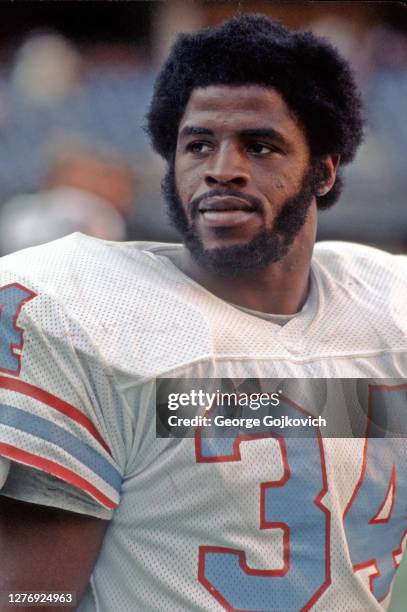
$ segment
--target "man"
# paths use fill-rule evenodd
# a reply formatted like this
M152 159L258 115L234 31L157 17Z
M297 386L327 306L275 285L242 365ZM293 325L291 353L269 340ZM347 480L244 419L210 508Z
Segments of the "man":
M5 258L2 263L2 362L0 430L3 494L0 513L1 591L76 591L80 610L156 610L375 611L386 609L405 541L405 444L387 438L369 439L369 420L363 412L362 438L285 438L272 428L255 435L239 430L230 438L207 438L198 426L193 439L155 438L155 382L159 379L282 380L285 396L293 386L287 379L390 379L390 384L369 386L360 380L342 388L381 423L386 414L388 428L394 416L389 407L403 417L405 404L406 340L403 313L406 291L404 259L365 247L335 243L314 246L318 209L329 207L339 196L338 171L353 158L362 134L360 103L348 66L329 45L309 34L291 32L262 16L241 16L217 28L179 37L159 75L148 119L154 148L169 162L163 188L171 217L183 234L185 245L115 244L77 235ZM303 408L290 394L283 402L292 413L311 416L315 402L330 407L328 384ZM333 416L342 419L340 404Z

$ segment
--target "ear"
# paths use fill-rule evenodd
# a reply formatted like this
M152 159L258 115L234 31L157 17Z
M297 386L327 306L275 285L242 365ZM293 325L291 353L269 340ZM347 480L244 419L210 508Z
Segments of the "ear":
M319 196L323 196L327 194L332 188L335 182L336 176L336 172L340 162L340 154L329 154L324 156L320 160L320 173L321 179L317 182L316 195Z

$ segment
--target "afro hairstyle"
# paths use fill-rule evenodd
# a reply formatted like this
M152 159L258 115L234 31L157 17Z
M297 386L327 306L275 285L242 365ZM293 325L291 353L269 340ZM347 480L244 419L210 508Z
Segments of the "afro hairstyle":
M202 88L212 85L232 85L255 84L273 87L279 92L304 129L310 148L313 161L326 154L340 154L340 166L351 162L363 137L362 106L360 96L348 64L328 42L309 32L291 32L280 24L263 15L244 14L233 18L219 27L204 29L194 33L179 35L157 77L147 119L146 130L150 137L154 150L170 163L174 158L177 141L178 127L191 94L195 88ZM335 184L328 194L317 198L318 209L328 208L337 200L341 191L342 181L339 174Z

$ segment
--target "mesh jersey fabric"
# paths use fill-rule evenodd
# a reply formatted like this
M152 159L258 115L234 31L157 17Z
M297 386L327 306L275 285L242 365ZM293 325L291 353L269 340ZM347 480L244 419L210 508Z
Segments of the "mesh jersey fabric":
M281 326L286 324L290 320L297 316L297 313L289 315L285 315L269 313L265 313L237 305L233 304L231 305L237 308L246 313L259 318L262 318L272 323L277 324Z
M68 483L68 488L53 500L46 489L32 498L25 478L7 479L2 492L23 499L111 519L101 552L79 610L146 612L237 609L285 612L303 609L330 612L387 609L391 591L374 576L377 569L398 564L406 538L402 532L397 547L382 551L387 538L382 533L376 563L352 563L352 540L344 516L351 513L355 492L366 491L361 479L367 447L364 439L324 439L319 446L303 439L286 454L276 438L253 440L240 446L240 458L224 461L209 461L198 453L199 439L155 439L155 379L161 376L187 378L349 378L405 380L407 365L405 307L407 292L405 259L357 245L330 242L316 245L312 266L311 293L301 312L283 326L249 315L217 298L181 273L167 257L169 250L182 247L141 243L110 243L78 234L1 259L2 347L14 342L12 354L0 354L0 453L4 460L48 473ZM379 530L385 521L405 525L393 511L395 479L389 480L384 465L405 459L405 448L390 442L380 448L383 459L368 478L383 483L385 498L382 504L368 495L362 510L368 519L376 517ZM262 483L281 481L288 467L292 473L286 484L273 490L277 526L259 526ZM397 501L406 502L406 478L400 470L397 483ZM19 304L17 327L3 318ZM75 487L81 495L68 495Z

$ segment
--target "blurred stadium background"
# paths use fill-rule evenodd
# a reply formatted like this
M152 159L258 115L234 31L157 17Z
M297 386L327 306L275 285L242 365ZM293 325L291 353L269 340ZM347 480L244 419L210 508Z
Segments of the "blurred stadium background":
M382 2L210 1L170 0L166 2L118 1L22 2L1 2L0 46L0 255L77 230L114 239L175 241L178 235L168 225L161 202L160 186L163 164L150 150L142 128L156 70L177 33L219 23L239 11L267 13L291 28L309 29L329 38L352 64L362 89L368 122L366 139L355 162L345 173L345 188L341 201L331 210L320 215L319 238L357 241L399 253L407 251L407 209L405 198L407 191L407 123L405 119L407 92L407 8L398 2ZM403 577L399 576L390 612L407 612L407 561Z

